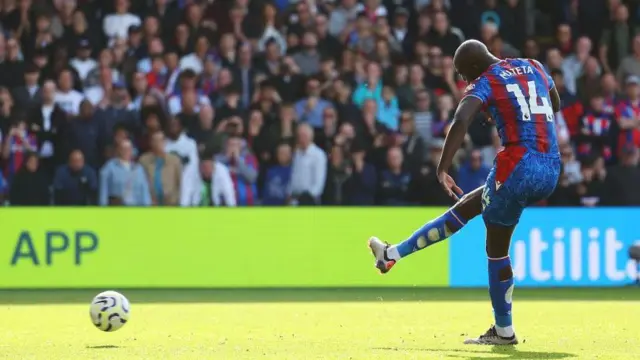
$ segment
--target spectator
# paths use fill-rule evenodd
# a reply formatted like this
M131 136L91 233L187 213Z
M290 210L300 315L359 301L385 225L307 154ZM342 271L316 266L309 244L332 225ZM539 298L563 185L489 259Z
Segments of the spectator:
M217 157L217 161L226 166L231 174L236 196L236 204L240 206L251 206L255 204L257 196L257 187L256 185L258 173L258 167L257 160L253 154L248 150L242 138L238 136L231 136L226 141L224 152Z
M54 204L58 205L75 206L83 206L96 205L98 186L98 178L95 170L85 164L85 160L83 154L80 150L75 150L70 153L68 163L57 168L53 182L54 196Z
M13 90L12 94L17 106L23 109L29 109L41 101L42 97L42 90L39 83L40 77L40 69L34 64L29 64L25 67L24 76L24 85L18 87Z
M620 134L618 140L618 151L627 144L630 143L640 146L640 77L633 75L627 78L625 82L625 87L626 99L619 102L616 108L616 117L620 131Z
M180 206L189 206L192 202L194 191L198 191L199 173L198 167L200 162L197 145L195 141L187 136L180 121L176 117L169 120L167 127L167 139L165 143L165 152L176 155L180 160L182 167L181 191Z
M35 107L29 115L30 125L30 133L34 135L37 141L37 146L41 159L40 164L44 172L52 180L56 167L64 162L68 154L69 145L66 131L68 122L67 115L63 109L56 101L59 97L56 93L55 85L51 80L44 83L42 91L42 102Z
M428 144L432 141L433 137L434 115L431 109L431 95L425 90L420 90L416 95L416 109L414 113L414 120L417 134Z
M203 71L205 59L210 50L210 44L207 35L202 34L197 37L195 41L194 52L187 55L181 58L180 61L179 66L182 71L189 69L193 71L197 76Z
M372 62L367 66L366 79L358 85L353 94L353 103L361 107L367 99L372 99L377 102L383 102L382 91L383 87L382 83L380 67L377 63Z
M479 150L475 149L470 152L470 153L467 161L459 168L458 175L458 185L463 191L466 194L485 184L490 168L483 164L482 154Z
M596 58L589 56L584 65L582 73L578 78L576 82L576 91L579 101L584 104L587 104L592 97L599 93L602 93L603 90L601 86L601 68Z
M146 176L143 167L133 161L133 147L131 141L127 140L122 140L117 145L117 152L116 157L110 160L104 165L100 171L99 202L100 206L148 206L152 205L152 201Z
M343 188L344 192L344 205L364 206L371 206L375 204L376 189L377 183L377 175L374 166L366 161L366 150L365 145L357 142L351 145L351 162L350 175L346 181Z
M612 146L615 140L613 136L613 128L615 125L615 120L613 114L606 113L604 110L604 98L600 95L596 95L590 101L590 105L589 109L582 118L580 134L576 138L578 154L584 156L592 154L603 157L607 161L611 161L613 155Z
M14 177L10 187L9 202L14 206L44 206L50 204L50 198L49 187L47 177L42 174L39 170L39 162L37 153L30 152L24 155L24 161Z
M617 71L617 77L619 82L622 83L630 76L634 75L636 76L640 76L640 33L633 38L632 45L632 54L628 55L623 58Z
M31 153L37 153L38 150L36 137L28 132L26 121L22 118L18 118L10 128L2 143L2 156L5 166L4 172L6 176L6 179L9 184L13 184L13 179L19 170L24 169L24 165ZM37 159L34 166L39 167Z
M84 97L81 93L74 89L74 82L71 70L65 69L60 74L58 78L58 89L55 95L55 103L70 116L75 116L79 113L80 105Z
M114 0L115 6L115 12L106 16L103 21L103 33L111 40L118 38L127 38L128 29L132 26L138 26L142 25L141 19L136 15L129 12L130 4L130 0Z
M429 144L428 153L419 171L413 175L410 192L411 199L420 204L434 206L447 206L451 204L451 198L444 192L439 184L436 174L437 165L442 153L444 143L444 139L435 139ZM448 172L456 181L460 181L454 168Z
M318 41L317 36L313 31L305 31L303 38L303 46L302 50L296 53L292 57L299 69L301 74L307 76L318 73L320 69L320 55L317 50Z
M236 196L231 176L226 166L219 162L212 160L211 157L205 157L199 165L200 171L198 180L200 185L196 187L197 188L194 206L225 206L232 207L236 206Z
M587 207L594 207L600 204L603 194L604 183L606 176L606 172L604 166L604 160L600 157L590 156L585 158L581 165L582 181L577 187L576 191L580 199L581 205Z
M349 159L345 155L343 146L338 145L334 145L330 151L329 160L329 165L326 178L326 182L323 194L322 205L343 205L345 194L344 189L346 181L350 178L353 170Z
M640 206L640 192L636 191L637 186L640 182L640 169L639 164L640 154L638 149L634 144L628 143L622 149L620 159L620 163L609 170L607 174L605 182L607 190L606 197L602 200L603 205L614 206Z
M251 102L254 91L255 81L257 75L256 71L253 67L253 58L252 49L249 44L242 44L238 50L238 61L236 62L233 74L233 78L240 90L240 104L243 109L248 108Z
M268 205L272 206L279 205L286 205L288 196L287 195L287 189L289 188L291 180L291 169L292 151L291 147L288 143L284 142L277 145L275 157L276 164L270 167L269 168L266 173L262 195L263 200L261 205Z
M562 63L562 70L564 77L566 89L573 94L577 94L577 85L576 83L579 77L583 72L583 68L592 50L592 44L590 38L582 36L577 40L574 53L565 58Z
M638 34L638 30L628 22L629 15L628 8L624 5L620 4L614 10L613 22L603 32L600 41L599 58L606 72L611 72L617 68L619 64L626 55L630 53L632 40L635 35Z
M411 180L411 174L403 170L403 157L402 150L397 147L393 147L388 150L387 157L387 169L381 171L378 181L378 186L377 203L381 205L388 205L399 206L408 205L410 197L409 192L409 187Z
M291 186L288 192L291 204L308 205L318 205L325 186L327 171L327 158L324 152L313 143L313 129L307 124L301 124L297 129L297 142L292 164Z
M160 130L150 135L150 139L151 150L140 157L139 162L144 169L149 181L149 186L151 193L152 204L160 206L178 206L181 198L182 165L180 159L173 154L166 153L165 148L165 140L164 135Z
M90 72L97 68L98 64L95 60L91 58L91 45L89 39L84 38L78 40L76 51L77 56L70 60L70 64L75 70L78 74L81 82L84 83L86 80Z
M426 152L424 140L417 134L413 113L409 112L403 112L400 118L400 143L402 144L402 148L405 161L405 168L412 173L416 172L422 164Z
M298 119L303 122L307 123L314 128L321 128L323 123L322 120L322 115L325 109L332 105L328 102L320 97L320 84L318 80L314 78L310 78L307 82L306 91L307 89L307 98L298 101L295 105L295 109Z
M352 29L352 25L355 21L358 14L362 10L361 4L359 4L357 0L341 0L339 6L337 7L331 12L329 22L329 33L334 36L344 39Z
M434 26L427 38L427 42L432 46L440 48L445 56L453 56L455 51L462 41L459 37L452 32L447 14L442 11L433 14L434 22Z

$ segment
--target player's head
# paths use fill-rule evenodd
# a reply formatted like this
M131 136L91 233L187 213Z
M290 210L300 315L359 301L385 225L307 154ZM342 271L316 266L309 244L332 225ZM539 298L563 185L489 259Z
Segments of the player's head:
M477 78L492 64L499 61L498 59L493 56L482 42L475 40L467 40L460 45L456 51L454 57L454 65L458 73L462 76L465 81L470 82Z

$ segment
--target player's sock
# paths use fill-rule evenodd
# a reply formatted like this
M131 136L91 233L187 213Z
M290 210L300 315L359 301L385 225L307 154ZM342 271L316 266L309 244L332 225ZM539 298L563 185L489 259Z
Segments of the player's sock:
M514 288L514 284L513 275L510 258L508 257L496 259L489 258L488 262L489 282L489 290L494 313L496 331L499 336L506 337L510 337L514 335L512 320L512 296Z
M423 249L431 245L449 237L462 228L466 224L466 220L461 217L454 209L450 209L439 217L427 223L417 230L406 240L398 244L389 247L386 254L389 260L397 260L419 250Z

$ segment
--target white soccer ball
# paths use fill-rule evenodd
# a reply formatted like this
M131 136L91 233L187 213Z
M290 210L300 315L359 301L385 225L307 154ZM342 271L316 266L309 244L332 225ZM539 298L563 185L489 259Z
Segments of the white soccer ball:
M106 332L112 332L117 330L124 326L130 317L130 304L126 297L119 293L114 291L106 291L97 295L91 303L90 312L91 319L94 325L99 329Z

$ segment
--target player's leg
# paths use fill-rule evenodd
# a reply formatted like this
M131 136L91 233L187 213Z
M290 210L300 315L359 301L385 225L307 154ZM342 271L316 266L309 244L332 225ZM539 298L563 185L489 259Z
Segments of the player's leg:
M449 237L457 232L469 221L481 213L482 209L482 197L484 186L475 190L464 196L451 208L443 214L427 223L421 227L405 240L395 245L389 245L381 241L375 237L369 238L369 246L376 259L376 267L383 273L388 272L398 260L415 252L421 250Z

